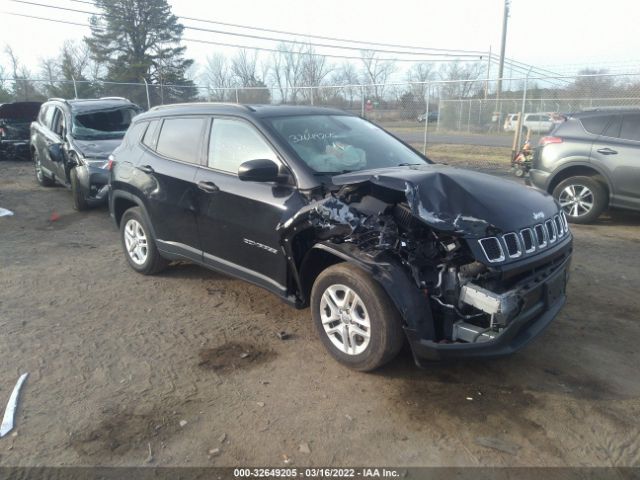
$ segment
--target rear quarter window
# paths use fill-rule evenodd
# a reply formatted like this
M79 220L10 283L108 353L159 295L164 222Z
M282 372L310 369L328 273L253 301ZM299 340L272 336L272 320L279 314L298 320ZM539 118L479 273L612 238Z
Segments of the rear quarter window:
M620 138L636 141L640 141L640 114L635 114L631 115L623 115L622 126L620 132Z
M585 130L590 133L597 135L601 135L606 127L609 123L612 117L611 115L603 115L601 116L597 116L589 117L581 119L581 122Z

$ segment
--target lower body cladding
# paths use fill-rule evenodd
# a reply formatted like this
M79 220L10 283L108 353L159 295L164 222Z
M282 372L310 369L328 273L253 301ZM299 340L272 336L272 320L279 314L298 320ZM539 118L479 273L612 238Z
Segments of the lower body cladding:
M477 357L497 357L511 354L523 347L541 333L557 315L566 301L566 286L570 261L570 245L566 253L550 264L518 282L508 290L501 293L496 293L472 283L468 283L460 287L458 301L455 311L456 318L451 322L450 340L443 341L428 337L421 333L420 328L405 327L405 331L410 342L416 363L420 366L422 360L438 360ZM459 310L464 308L478 313L463 316Z

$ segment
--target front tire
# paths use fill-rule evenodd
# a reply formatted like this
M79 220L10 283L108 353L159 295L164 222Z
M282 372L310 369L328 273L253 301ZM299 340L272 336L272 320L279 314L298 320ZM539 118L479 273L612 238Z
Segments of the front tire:
M151 230L140 208L138 207L132 207L125 212L122 217L120 223L120 231L121 241L126 258L130 266L139 273L146 275L153 275L163 270L167 266L169 262L160 256L151 233Z
M91 207L88 202L79 180L76 168L72 168L69 175L70 177L71 189L73 201L73 206L75 210L79 211L83 211L87 210Z
M597 181L591 177L587 176L575 176L564 180L557 185L553 191L553 196L560 204L569 222L579 224L586 224L594 222L606 208L608 203L606 189Z
M360 371L371 371L391 361L401 349L404 341L401 317L395 306L382 287L369 275L360 269L346 262L329 267L320 274L313 285L311 296L311 306L314 325L324 346L337 361L353 369Z

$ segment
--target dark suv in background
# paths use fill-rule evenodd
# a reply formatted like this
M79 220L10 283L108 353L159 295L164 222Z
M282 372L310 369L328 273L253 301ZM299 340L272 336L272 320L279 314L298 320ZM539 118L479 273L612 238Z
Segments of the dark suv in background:
M11 103L0 104L0 160L4 160L29 158L30 125L37 117L42 102L15 102Z
M541 139L535 153L530 174L530 181L534 186L552 194L558 200L570 222L581 223L591 223L608 207L621 208L640 211L640 109L608 108L600 108L568 115L565 121L554 126L547 136Z
M45 187L58 183L71 189L75 209L81 210L106 202L107 195L108 173L106 169L109 155L120 143L133 118L143 110L123 97L108 97L99 99L51 99L42 105L37 120L31 124L31 153L34 161L37 181Z
M238 277L271 291L297 308L311 306L311 315L322 343L337 360L357 370L371 370L394 358L407 337L417 362L421 359L498 356L514 352L536 337L555 318L565 301L565 287L572 248L572 237L564 216L551 196L486 174L436 164L371 122L338 110L312 107L189 104L157 107L135 119L121 145L113 152L109 209L119 227L124 256L131 267L141 274L159 273L171 260L186 260Z

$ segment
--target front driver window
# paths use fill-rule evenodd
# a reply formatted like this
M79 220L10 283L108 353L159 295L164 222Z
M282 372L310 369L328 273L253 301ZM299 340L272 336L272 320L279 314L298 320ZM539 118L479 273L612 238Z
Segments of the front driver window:
M270 146L254 128L245 122L239 120L219 118L213 120L213 126L209 145L208 166L215 169L237 174L240 165L246 161L261 159L267 159L279 163L277 156Z

